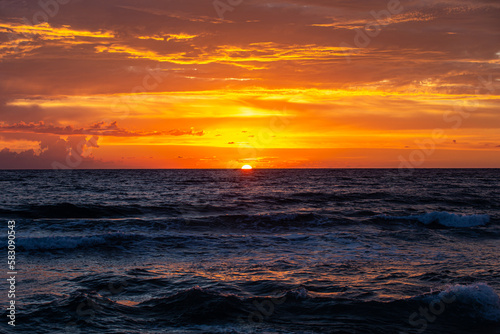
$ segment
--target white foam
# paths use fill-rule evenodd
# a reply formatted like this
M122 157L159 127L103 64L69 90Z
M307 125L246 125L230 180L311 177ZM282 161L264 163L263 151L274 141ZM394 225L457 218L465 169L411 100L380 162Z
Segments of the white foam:
M490 216L486 214L465 215L461 215L452 213L444 212L432 212L419 215L410 216L394 217L384 215L378 216L387 219L398 219L417 220L422 223L427 225L433 223L437 223L443 226L452 227L472 227L486 225L490 220Z
M496 292L488 285L484 283L477 283L479 284L467 285L457 285L451 286L437 295L442 299L453 300L453 303L457 302L467 307L467 308L471 314L467 314L469 317L498 322L500 321L500 298Z

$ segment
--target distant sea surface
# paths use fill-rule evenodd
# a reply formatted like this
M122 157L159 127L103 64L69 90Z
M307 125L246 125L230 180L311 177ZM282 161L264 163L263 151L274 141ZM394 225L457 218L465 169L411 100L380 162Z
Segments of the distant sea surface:
M120 170L0 171L0 215L2 223L2 291L0 332L11 333L454 333L500 333L500 169L431 169L407 171L346 169L339 170ZM6 324L7 220L16 220L17 309L15 330Z

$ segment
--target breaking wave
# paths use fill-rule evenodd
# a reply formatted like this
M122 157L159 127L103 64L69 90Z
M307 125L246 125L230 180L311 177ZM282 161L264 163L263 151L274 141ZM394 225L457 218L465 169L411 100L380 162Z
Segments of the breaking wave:
M388 220L404 220L417 221L425 225L438 225L446 227L453 227L458 228L482 226L488 224L490 221L490 216L486 214L464 215L457 214L445 212L432 212L419 215L405 216L393 216L381 215L376 217Z

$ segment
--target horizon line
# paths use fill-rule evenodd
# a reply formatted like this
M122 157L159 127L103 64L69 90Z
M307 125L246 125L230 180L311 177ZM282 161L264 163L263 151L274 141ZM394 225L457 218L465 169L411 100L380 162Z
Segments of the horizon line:
M389 167L305 167L283 168L257 168L255 167L250 170L246 170L244 171L259 170L401 170L399 169L408 170L425 170L448 169L464 170L487 169L500 169L500 165L499 167L419 167L411 168ZM65 169L43 168L0 168L0 171L34 171L38 170L43 171L51 171L49 170L58 171L69 171L80 170L84 171L99 170L243 170L240 168L69 168Z

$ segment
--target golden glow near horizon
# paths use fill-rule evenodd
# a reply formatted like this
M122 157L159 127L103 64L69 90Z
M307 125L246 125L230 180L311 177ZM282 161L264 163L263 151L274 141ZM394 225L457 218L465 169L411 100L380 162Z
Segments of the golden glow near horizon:
M57 13L47 13L36 4L27 4L26 13L5 8L0 17L0 113L0 168L52 168L54 161L70 168L233 168L256 163L260 168L313 167L396 167L405 164L415 167L500 167L500 72L500 48L491 40L498 40L499 32L495 28L500 6L463 0L390 6L333 0L328 4L313 0L306 7L284 0L281 6L262 6L258 0L250 0L220 18L214 9L179 3L174 10L168 3L111 6L106 20L92 15L81 17L81 13L101 12L98 2L89 8L79 3L62 4ZM477 17L482 16L464 30L462 20ZM34 18L44 21L34 25Z
M243 170L249 170L253 169L252 166L248 165L245 165L240 168Z

